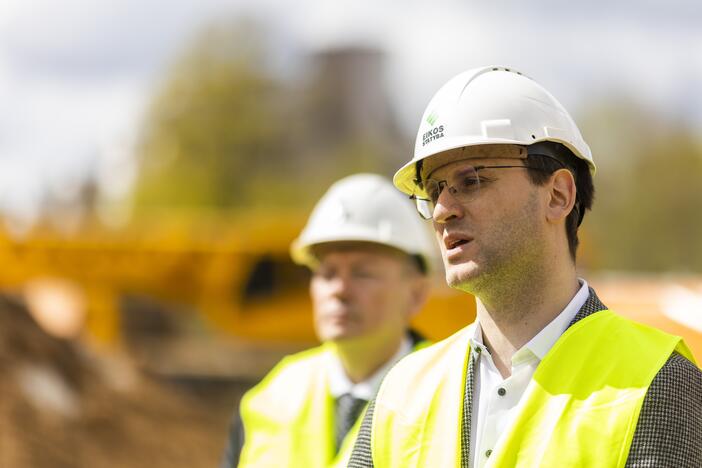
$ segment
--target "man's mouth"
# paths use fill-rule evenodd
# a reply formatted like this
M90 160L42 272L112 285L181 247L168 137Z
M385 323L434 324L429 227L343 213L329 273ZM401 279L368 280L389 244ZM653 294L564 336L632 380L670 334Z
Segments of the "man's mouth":
M448 235L444 240L444 244L447 250L451 250L466 244L470 242L472 239L468 237L462 236L452 235Z
M452 249L464 244L468 243L468 241L463 239L459 239L451 242L447 245L448 249Z

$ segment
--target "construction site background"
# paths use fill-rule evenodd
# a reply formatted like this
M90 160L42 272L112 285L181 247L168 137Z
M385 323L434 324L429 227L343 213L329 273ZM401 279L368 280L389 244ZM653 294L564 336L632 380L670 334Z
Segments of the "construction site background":
M40 220L28 227L7 218L0 233L0 373L0 467L184 467L216 465L224 445L228 421L243 391L263 376L282 355L314 345L306 270L291 263L287 248L302 227L313 204L333 181L356 171L376 172L389 176L410 156L415 137L402 131L385 89L384 52L373 47L349 45L310 52L303 72L293 76L278 75L269 64L265 29L248 21L216 24L199 35L165 77L143 124L135 152L139 170L133 189L120 200L103 200L94 179L85 181L74 198L48 197ZM702 356L702 138L699 132L647 110L636 102L612 95L575 115L598 163L596 209L586 216L581 235L578 267L608 305L620 313L684 336L699 360ZM445 287L437 259L435 294L413 325L431 339L441 339L474 319L475 301Z

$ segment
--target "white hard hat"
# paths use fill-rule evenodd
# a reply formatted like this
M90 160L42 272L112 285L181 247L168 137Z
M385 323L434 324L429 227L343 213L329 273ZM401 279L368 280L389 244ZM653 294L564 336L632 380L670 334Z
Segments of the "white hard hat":
M436 246L429 232L427 224L420 219L410 201L394 188L390 181L381 176L373 174L356 174L340 180L333 184L319 201L312 212L305 227L298 238L291 244L291 256L295 262L312 267L317 262L311 250L312 246L333 242L356 241L376 243L394 248L422 259L425 268L430 268L434 261Z
M529 145L540 142L549 141L563 144L577 157L586 161L593 176L596 169L590 149L583 139L574 121L562 105L546 90L536 82L513 69L501 67L483 67L466 71L454 77L438 90L425 110L418 131L413 159L395 174L393 181L397 188L410 195L416 192L417 163L445 151L468 146L495 144Z

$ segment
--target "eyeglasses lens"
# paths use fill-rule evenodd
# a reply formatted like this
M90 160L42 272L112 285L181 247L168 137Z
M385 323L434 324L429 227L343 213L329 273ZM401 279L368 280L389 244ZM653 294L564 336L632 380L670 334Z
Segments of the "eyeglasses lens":
M416 198L417 211L426 219L431 219L437 202L444 189L448 188L449 193L460 202L465 202L470 200L479 189L480 181L477 170L472 166L465 166L453 172L449 181L445 180L426 179L423 183L426 198Z

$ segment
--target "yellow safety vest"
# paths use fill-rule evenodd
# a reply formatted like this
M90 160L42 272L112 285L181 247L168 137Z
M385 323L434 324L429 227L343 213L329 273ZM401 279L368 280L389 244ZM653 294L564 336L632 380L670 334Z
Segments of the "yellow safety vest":
M538 366L520 402L516 418L498 441L487 463L488 467L619 467L625 465L643 401L652 380L674 350L694 362L692 355L682 339L625 319L609 311L600 311L585 318L568 328ZM373 417L371 449L375 467L460 467L461 455L460 439L465 377L469 347L470 330L463 329L451 337L404 359L387 375L377 395Z
M329 391L327 364L335 353L333 344L328 343L284 358L259 384L244 395L241 402L240 411L244 429L245 439L238 467L313 468L345 467L350 456L365 410L345 437L337 454L335 447L334 400ZM424 346L420 343L415 349Z

